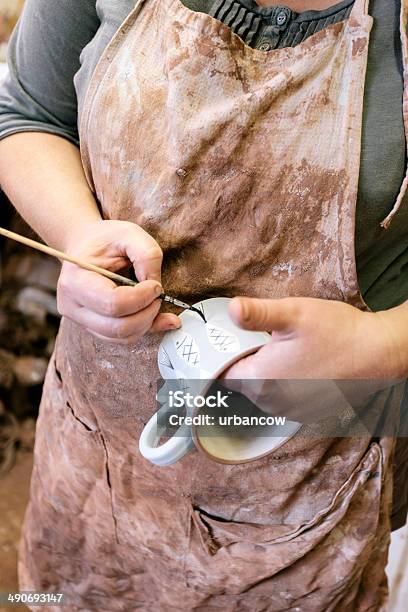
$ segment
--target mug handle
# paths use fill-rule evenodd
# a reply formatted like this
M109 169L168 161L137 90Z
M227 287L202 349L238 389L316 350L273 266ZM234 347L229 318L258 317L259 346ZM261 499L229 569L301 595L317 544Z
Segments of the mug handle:
M177 462L195 446L192 437L191 428L188 429L188 436L177 435L184 427L179 428L174 436L163 444L158 446L161 436L164 432L164 428L159 428L158 423L158 419L159 415L164 416L170 409L166 403L152 416L144 428L139 440L139 450L143 457L152 463L159 466L168 466Z

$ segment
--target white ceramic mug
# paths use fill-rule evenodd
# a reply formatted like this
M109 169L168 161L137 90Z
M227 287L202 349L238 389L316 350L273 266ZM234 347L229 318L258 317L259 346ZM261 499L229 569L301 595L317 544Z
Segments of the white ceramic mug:
M158 356L159 369L164 381L176 380L195 395L205 395L214 380L236 361L256 351L270 340L269 333L244 330L235 325L228 313L229 298L212 298L193 305L204 313L206 324L197 313L187 310L180 315L183 324L180 329L166 333L160 346ZM296 433L300 427L299 423L288 421L277 432L277 427L272 425L265 426L260 436L238 438L228 434L228 427L210 436L207 428L201 425L180 428L174 436L160 446L159 441L165 429L159 426L158 419L175 410L165 402L158 412L152 416L142 432L139 443L139 448L142 455L152 463L162 466L170 465L178 461L195 446L216 461L224 463L241 463L254 460L268 454L280 446ZM193 409L191 414L200 412Z

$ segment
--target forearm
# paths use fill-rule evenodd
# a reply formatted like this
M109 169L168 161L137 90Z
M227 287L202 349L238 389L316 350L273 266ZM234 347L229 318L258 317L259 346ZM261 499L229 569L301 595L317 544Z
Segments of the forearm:
M20 214L46 243L61 250L65 250L72 234L85 225L101 218L94 196L87 183L77 147L63 138L45 133L25 132L7 137L0 142L0 185Z

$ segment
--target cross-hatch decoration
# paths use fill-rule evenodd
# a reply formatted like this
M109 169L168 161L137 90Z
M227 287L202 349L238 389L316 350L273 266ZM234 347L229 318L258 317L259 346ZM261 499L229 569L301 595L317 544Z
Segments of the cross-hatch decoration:
M186 333L181 340L176 341L176 348L179 355L188 365L194 367L198 367L200 362L200 356L199 351L197 345L192 336Z
M221 352L233 352L238 351L240 347L239 342L236 336L227 331L215 326L206 324L208 338L211 345L216 349Z

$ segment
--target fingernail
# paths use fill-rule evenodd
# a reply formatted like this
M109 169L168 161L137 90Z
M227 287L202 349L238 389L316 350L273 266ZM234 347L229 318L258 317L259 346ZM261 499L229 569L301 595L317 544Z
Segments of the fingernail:
M181 326L181 321L177 323L170 323L169 326L170 329L179 329Z
M163 288L159 285L158 284L155 288L155 293L156 295L160 295L163 291Z

